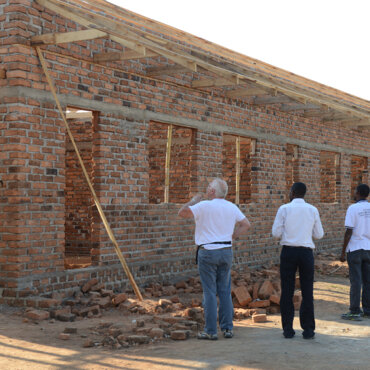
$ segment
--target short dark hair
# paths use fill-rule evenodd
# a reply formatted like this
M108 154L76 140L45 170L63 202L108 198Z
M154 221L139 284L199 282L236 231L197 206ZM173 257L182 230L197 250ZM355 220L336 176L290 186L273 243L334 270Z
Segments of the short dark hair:
M369 193L370 189L369 191L369 186L366 184L361 184L357 186L356 190L357 192L360 196L365 198L368 197Z
M301 197L302 198L305 196L306 192L307 189L305 184L301 182L297 182L292 185L291 190L297 197Z

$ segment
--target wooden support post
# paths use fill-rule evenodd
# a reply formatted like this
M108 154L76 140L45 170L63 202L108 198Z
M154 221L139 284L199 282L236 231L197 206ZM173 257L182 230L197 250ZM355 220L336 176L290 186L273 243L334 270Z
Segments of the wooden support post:
M109 225L103 210L90 180L89 176L79 152L78 148L75 142L74 138L70 129L65 115L55 91L54 85L49 74L45 60L39 47L35 47L51 91L53 95L60 113L65 125L68 134L74 149L77 155L78 159L92 195L100 216L107 232L115 248L115 250L119 258L125 272L130 281L133 288L138 299L141 301L143 300L141 293L131 273L123 256L113 233Z
M168 203L169 201L169 187L170 167L171 148L172 142L172 136L173 126L171 123L168 127L167 136L166 156L165 165L165 186L164 199L164 203Z
M238 204L239 204L240 195L239 197L240 189L240 136L237 136L236 139L236 184L235 203Z

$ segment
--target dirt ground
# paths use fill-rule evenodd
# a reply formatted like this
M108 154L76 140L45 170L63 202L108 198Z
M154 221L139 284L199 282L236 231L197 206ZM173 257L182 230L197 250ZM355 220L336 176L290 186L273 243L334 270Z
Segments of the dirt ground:
M340 314L347 311L349 290L348 277L316 276L315 289L315 306L317 323L316 338L312 340L304 340L301 335L298 318L295 318L296 337L292 339L283 339L281 330L279 314L269 315L266 323L253 323L250 318L235 322L235 335L233 339L225 339L220 336L218 341L200 341L195 338L179 341L165 339L158 343L140 345L116 350L102 346L84 348L83 344L87 337L91 337L93 328L109 323L122 323L129 325L134 317L125 315L117 310L106 311L102 317L86 319L70 323L46 320L36 323L25 320L18 310L7 307L1 307L0 316L0 369L229 369L370 369L369 349L370 345L370 319L365 319L360 322L345 321L340 319ZM67 341L58 338L67 326L77 328L77 333L71 335Z

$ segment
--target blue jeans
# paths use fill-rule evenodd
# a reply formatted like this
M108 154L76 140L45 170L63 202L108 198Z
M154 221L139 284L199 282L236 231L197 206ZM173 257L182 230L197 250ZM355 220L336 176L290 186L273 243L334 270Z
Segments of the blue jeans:
M204 331L209 334L217 334L217 295L219 299L219 312L218 310L219 323L221 330L232 330L233 326L233 305L231 295L231 268L233 255L232 248L221 248L223 249L212 250L200 249L198 257L198 268L203 290L203 302L205 321L205 326Z
M314 274L314 258L312 249L304 247L293 247L283 246L281 253L280 260L281 292L280 308L281 310L282 326L285 333L290 334L294 333L293 327L294 313L294 307L293 300L295 285L295 279L297 268L299 271L300 281L302 296L302 300L299 314L301 326L303 330L303 334L309 336L313 334L315 329L314 306L313 292Z
M370 251L361 249L356 251L350 252L347 253L347 260L349 268L350 286L350 309L351 313L357 314L362 312L360 308L361 290L362 288L362 308L364 313L370 316Z

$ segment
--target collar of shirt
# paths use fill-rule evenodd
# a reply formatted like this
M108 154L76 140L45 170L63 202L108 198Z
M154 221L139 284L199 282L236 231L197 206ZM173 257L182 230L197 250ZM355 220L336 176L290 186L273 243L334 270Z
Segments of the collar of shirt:
M368 202L368 200L366 199L361 199L357 201L356 202L356 203L363 202Z
M305 203L305 200L302 198L295 198L290 202L293 203Z

